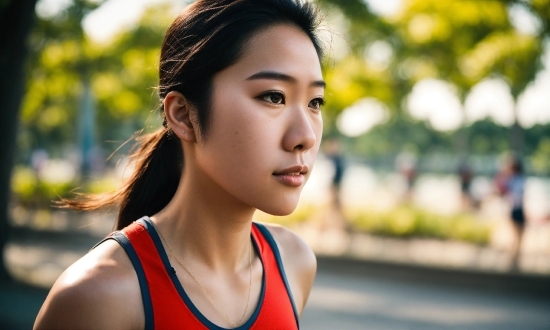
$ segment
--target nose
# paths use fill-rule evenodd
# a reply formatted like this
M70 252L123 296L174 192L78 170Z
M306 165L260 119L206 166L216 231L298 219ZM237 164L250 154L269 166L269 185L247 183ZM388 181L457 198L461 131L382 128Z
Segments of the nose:
M306 151L314 147L317 140L317 136L315 130L315 125L314 121L308 112L311 110L298 107L293 111L289 115L289 125L284 137L283 148L287 151Z

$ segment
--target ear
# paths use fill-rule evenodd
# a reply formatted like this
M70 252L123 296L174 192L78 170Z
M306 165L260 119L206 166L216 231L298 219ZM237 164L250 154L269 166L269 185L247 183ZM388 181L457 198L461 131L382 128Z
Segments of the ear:
M195 142L198 131L196 124L191 118L193 107L180 92L174 91L170 91L166 96L164 100L164 113L168 127L172 129L175 135L176 135L182 140L188 142Z

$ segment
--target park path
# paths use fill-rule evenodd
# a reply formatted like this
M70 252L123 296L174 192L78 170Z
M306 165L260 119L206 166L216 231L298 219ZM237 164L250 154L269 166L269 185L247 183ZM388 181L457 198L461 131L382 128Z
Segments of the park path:
M518 287L512 290L500 287L515 283L519 285L522 280L510 278L504 281L500 278L491 279L494 286L485 286L479 278L464 276L460 282L445 279L445 273L434 274L429 271L422 271L403 268L381 269L380 265L364 263L320 260L319 269L309 301L301 319L301 328L305 330L343 329L347 330L378 329L398 330L402 329L413 330L445 329L476 330L541 330L550 329L550 296L539 294L535 290L522 292Z

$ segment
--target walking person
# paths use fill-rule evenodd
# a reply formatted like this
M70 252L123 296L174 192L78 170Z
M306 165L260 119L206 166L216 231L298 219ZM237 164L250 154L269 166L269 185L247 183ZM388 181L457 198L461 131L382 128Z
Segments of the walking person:
M326 148L326 155L334 167L334 171L331 182L331 188L335 207L339 209L341 207L340 202L340 190L345 168L344 160L344 156L342 154L342 149L340 141L335 138L333 138L325 142Z
M331 138L324 141L325 152L326 156L333 166L334 170L331 180L331 185L330 189L331 197L331 206L329 211L325 215L326 218L325 225L331 225L336 228L344 230L349 232L351 229L344 215L343 208L341 201L341 186L345 170L345 161L342 149L341 142L336 138Z
M526 223L526 219L524 209L524 202L525 180L523 165L521 159L517 156L510 156L504 160L501 169L494 178L494 183L498 193L504 197L509 207L509 218L512 224L513 228L512 256L511 269L516 271L519 267L519 258L524 230Z
M475 203L473 199L471 190L472 182L474 174L471 168L467 162L462 162L458 168L457 173L460 181L462 208L466 210L470 210Z
M506 196L510 205L510 218L513 224L515 240L512 259L512 269L516 271L519 267L519 258L522 240L526 223L526 219L524 209L524 203L525 179L522 161L518 157L514 157L507 163L507 172L509 175L506 181Z
M322 128L321 106L324 102L324 83L320 64L321 48L315 32L318 20L315 8L308 2L297 0L198 0L177 17L166 33L160 54L158 91L162 105L163 128L141 138L139 148L133 156L137 169L121 189L110 195L65 201L66 206L86 210L112 205L118 206L117 230L66 270L53 286L36 319L35 329L296 329L312 286L316 270L315 255L297 235L282 227L252 222L256 209L275 215L287 215L295 209L302 189L310 174L321 142Z

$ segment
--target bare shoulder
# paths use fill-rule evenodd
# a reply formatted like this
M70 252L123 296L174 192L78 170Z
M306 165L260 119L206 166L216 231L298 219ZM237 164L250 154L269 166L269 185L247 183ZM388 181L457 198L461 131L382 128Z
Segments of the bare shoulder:
M316 266L316 259L314 254L310 247L305 242L305 241L292 231L282 226L275 224L268 224L264 223L263 225L268 229L277 243L281 253L292 256L292 260L304 267L311 266L315 272Z
M280 225L268 224L264 224L275 240L280 251L281 256L293 293L296 305L300 314L307 301L316 274L317 264L315 255L305 241L292 231Z
M104 242L72 265L61 275L52 288L38 315L34 325L34 329L80 329L84 328L111 329L124 329L143 328L144 324L143 307L138 279L130 260L120 245L111 239Z

